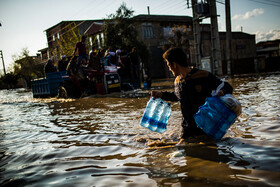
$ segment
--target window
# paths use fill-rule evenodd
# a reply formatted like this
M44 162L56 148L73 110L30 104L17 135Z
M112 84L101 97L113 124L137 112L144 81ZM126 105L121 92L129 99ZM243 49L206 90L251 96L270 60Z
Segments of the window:
M58 41L60 39L60 35L58 31L57 36Z
M97 35L97 40L96 38L97 44L97 45L100 49L101 48L104 46L104 35L105 34L101 33Z
M93 42L92 37L89 37L89 42L90 46L93 46Z
M103 47L104 45L104 34L102 32L100 35L100 46Z
M55 35L53 35L53 41L55 41Z
M142 32L143 38L153 38L154 36L153 28L151 23L143 23L142 26Z

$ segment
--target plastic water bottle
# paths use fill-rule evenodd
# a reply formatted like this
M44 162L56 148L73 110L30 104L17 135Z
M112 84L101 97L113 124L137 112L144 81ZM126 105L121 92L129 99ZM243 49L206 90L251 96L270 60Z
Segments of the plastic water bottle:
M141 120L141 126L146 127L150 126L149 125L149 122L153 115L153 112L156 106L157 100L155 98L151 98L147 104L144 114Z
M156 131L160 133L162 133L166 131L166 128L167 122L171 114L171 107L170 103L168 103L164 105L163 113L162 114L159 120Z
M171 113L171 108L170 104L165 102L162 99L158 98L157 99L153 98L152 97L148 103L142 118L141 121L140 125L149 129L152 131L154 131L162 133L166 130L166 125Z
M156 99L156 106L153 112L153 113L152 117L149 120L149 124L148 128L152 131L156 131L159 120L160 119L164 109L164 102L160 99Z

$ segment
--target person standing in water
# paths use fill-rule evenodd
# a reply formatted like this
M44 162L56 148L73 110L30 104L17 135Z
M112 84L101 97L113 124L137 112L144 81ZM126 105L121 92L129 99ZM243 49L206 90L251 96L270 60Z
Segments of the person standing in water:
M181 106L182 118L183 116L182 123L183 131L182 138L186 138L206 134L199 128L198 128L193 116L198 112L200 106L205 103L206 97L210 97L213 90L215 90L222 82L221 80L211 73L207 71L198 69L191 66L187 59L186 55L181 48L169 48L163 55L163 57L166 62L169 69L175 77L174 87L174 91L170 92L152 91L151 96L156 98L160 98L167 101L179 101ZM225 82L224 85L218 94L220 97L228 93L232 95L233 88L229 83Z

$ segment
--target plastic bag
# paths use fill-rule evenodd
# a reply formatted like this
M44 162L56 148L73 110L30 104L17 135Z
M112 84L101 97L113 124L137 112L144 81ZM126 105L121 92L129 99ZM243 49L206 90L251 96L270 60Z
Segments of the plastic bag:
M226 78L220 80L223 82L218 86L216 90L211 93L212 96L218 95L217 94L224 85L225 79Z
M224 104L238 116L241 114L242 108L240 102L231 94L224 94L226 95L222 96L219 97ZM225 78L220 80L223 82L218 86L216 90L212 92L212 96L216 96L217 94L224 85L225 79Z
M226 94L226 95L220 97L221 100L226 106L227 107L231 110L238 116L241 114L242 108L240 103L234 96L230 94Z
M147 104L145 111L141 120L140 125L149 129L152 131L155 131L160 133L164 133L166 130L166 126L169 118L171 114L171 107L170 103L166 103L166 102L159 98L155 99L156 98L151 98Z

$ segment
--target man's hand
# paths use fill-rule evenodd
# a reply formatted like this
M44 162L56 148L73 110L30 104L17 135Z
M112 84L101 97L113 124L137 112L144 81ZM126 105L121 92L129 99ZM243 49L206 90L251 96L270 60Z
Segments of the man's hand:
M221 90L216 94L219 96L224 96L224 92Z
M157 98L161 98L162 96L162 92L160 91L152 91L151 93L151 97Z

